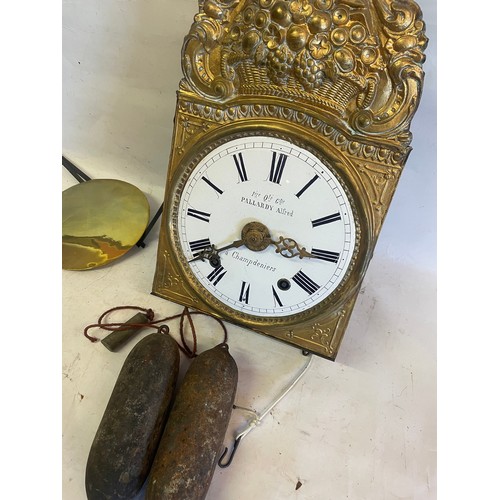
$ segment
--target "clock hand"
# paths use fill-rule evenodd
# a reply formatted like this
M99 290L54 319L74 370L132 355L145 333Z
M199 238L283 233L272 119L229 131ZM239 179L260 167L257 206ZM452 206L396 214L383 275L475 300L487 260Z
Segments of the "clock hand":
M300 259L306 257L313 258L317 257L309 252L304 247L300 247L296 241L291 238L286 238L280 235L278 241L272 241L268 228L262 223L254 221L246 224L242 230L242 240L244 245L252 251L261 251L265 249L271 244L276 247L276 252L287 258L292 258L298 255Z
M269 244L273 244L276 248L275 252L287 258L292 258L297 256L301 259L305 257L314 258L316 257L305 249L305 247L300 247L296 241L291 238L284 238L283 236L279 236L279 241L270 240Z
M244 240L240 239L241 240L236 240L232 242L232 243L218 249L217 250L218 253L234 247L235 248L237 248L243 245L244 244Z
M217 256L217 251L214 244L210 246L205 248L198 253L197 254L194 258L188 261L188 263L194 262L195 261L200 260L204 261L205 259L209 259L214 256Z
M207 258L210 262L213 259L218 259L219 253L228 249L233 248L238 248L244 244L244 240L236 240L231 243L225 246L220 248L216 248L215 245L210 245L212 246L206 248L199 252L197 256L187 262L190 263L199 260L203 261Z
M215 264L219 258L220 251L221 252L231 248L237 248L243 245L253 251L259 251L268 247L270 242L270 235L268 229L261 223L254 221L252 222L246 223L241 232L241 239L236 240L229 244L220 248L216 248L214 244L204 249L194 258L188 261L190 263L199 260L207 259Z
M299 259L303 259L304 257L315 258L316 256L309 252L304 247L300 247L298 243L293 239L280 236L278 241L273 241L268 228L260 222L253 221L255 222L250 222L244 226L241 232L242 243L249 249L255 252L259 252L266 249L270 245L274 245L276 248L276 252L286 258L299 257Z
M276 247L276 252L286 258L292 258L297 256L301 259L305 257L314 258L316 257L305 249L305 247L300 247L294 239L280 236L278 242L271 239L269 231L265 225L259 222L253 221L244 226L241 233L241 239L236 240L229 244L217 249L214 244L204 249L195 257L188 262L190 263L194 261L207 259L214 265L220 263L219 254L224 251L231 248L237 248L243 245L253 251L262 251L272 244Z

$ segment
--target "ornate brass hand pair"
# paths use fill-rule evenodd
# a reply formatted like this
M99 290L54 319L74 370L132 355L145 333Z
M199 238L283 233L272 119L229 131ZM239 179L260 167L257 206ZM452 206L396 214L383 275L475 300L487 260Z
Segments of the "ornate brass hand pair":
M241 234L241 238L221 248L216 248L214 244L209 248L204 249L194 258L188 262L207 259L211 261L213 259L217 260L220 253L231 248L237 248L244 246L253 251L260 251L265 250L270 244L276 247L276 252L286 258L292 258L297 256L301 259L305 257L314 258L315 256L299 245L294 239L281 236L280 235L278 241L273 241L267 228L264 224L255 221L246 224L243 228Z

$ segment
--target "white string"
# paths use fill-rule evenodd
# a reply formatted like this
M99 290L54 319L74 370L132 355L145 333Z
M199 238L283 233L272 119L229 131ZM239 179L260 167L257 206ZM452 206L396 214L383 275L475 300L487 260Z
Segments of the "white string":
M280 394L260 413L256 412L253 410L236 406L234 407L252 413L254 416L248 423L246 428L236 436L235 440L240 441L252 430L262 422L262 421L273 408L290 392L304 375L311 365L313 359L313 355L309 353L308 359L305 365L288 386L286 386Z

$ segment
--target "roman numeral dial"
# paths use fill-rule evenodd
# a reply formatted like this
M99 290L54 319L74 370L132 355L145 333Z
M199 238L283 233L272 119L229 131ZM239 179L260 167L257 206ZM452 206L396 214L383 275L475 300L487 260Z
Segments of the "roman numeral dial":
M214 285L212 286L216 286L226 274L227 272L221 264L220 266L216 267L207 277L209 281Z
M249 302L250 288L250 284L247 283L243 281L241 285L239 298L238 300L243 303L248 304Z
M317 227L323 225L332 223L341 220L341 217L339 212L337 212L332 214L316 219L312 221L312 225L313 227Z
M315 174L313 178L306 183L296 194L297 198L299 198L311 187L313 183L317 181L319 178L318 174Z
M207 178L208 177L203 176L202 179L205 183L211 187L214 191L221 195L223 194L223 191L216 185Z
M274 302L276 306L283 307L283 304L274 286L272 286L272 291Z
M187 215L193 218L200 220L204 222L209 222L211 214L201 211L190 208L188 208L187 213Z
M299 287L305 291L310 295L316 292L320 289L320 285L316 283L307 275L301 270L291 278Z
M246 170L244 161L242 153L240 152L241 153L234 154L233 157L234 161L238 174L239 180L242 182L248 181L248 176Z
M269 180L274 183L280 184L285 166L288 158L285 154L273 152L272 155L272 159L271 168L269 176Z
M169 225L168 237L179 265L180 280L187 291L193 289L192 296L204 302L215 312L227 318L269 321L298 315L325 302L325 308L335 304L339 294L331 294L342 284L350 282L346 278L355 266L351 265L360 241L350 195L340 178L342 172L336 163L327 163L310 150L276 137L247 134L237 131L226 142L221 138L182 170L183 160L172 178L176 184L166 212Z
M202 239L201 239L189 242L189 246L192 253L199 251L200 251L204 249L209 248L211 244L209 238L204 238Z
M316 249L317 248L312 248L311 253L314 257L323 260L330 262L337 263L339 259L341 253L324 250Z

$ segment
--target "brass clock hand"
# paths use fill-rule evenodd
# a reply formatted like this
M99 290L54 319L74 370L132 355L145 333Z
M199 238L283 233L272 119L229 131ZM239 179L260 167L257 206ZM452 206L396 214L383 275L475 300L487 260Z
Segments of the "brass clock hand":
M213 245L204 249L195 257L188 262L190 263L199 260L207 259L215 264L219 262L219 254L224 251L231 248L237 248L243 245L253 251L260 251L265 250L271 244L276 247L276 252L286 258L292 258L297 256L301 259L305 257L315 258L316 256L307 251L304 247L300 247L294 239L280 236L278 242L271 239L269 231L265 225L257 221L253 221L244 225L241 234L241 239L235 241L225 246L218 248Z
M304 247L300 247L298 243L293 239L280 236L278 241L272 241L269 230L264 224L255 221L246 224L242 231L242 241L245 246L251 250L256 251L260 251L265 249L271 244L276 247L276 252L287 258L292 258L297 256L301 259L305 257L313 258L317 257L309 252Z
M216 250L219 253L228 249L233 248L237 248L243 245L244 243L244 242L241 238L240 240L236 240L230 244L227 245Z
M301 259L305 257L314 258L316 257L309 252L303 247L300 247L296 241L291 238L284 238L283 236L279 236L279 241L269 240L276 248L275 252L287 258L292 258L297 256Z
M202 250L197 256L187 262L191 263L195 261L200 260L204 261L207 258L210 262L213 259L217 259L220 252L224 251L231 248L238 248L244 244L244 240L236 240L231 243L221 248L216 248L214 244Z
M216 248L214 244L204 249L194 258L188 261L190 263L198 260L202 260L206 259L211 260L215 263L220 253L221 252L231 248L237 248L243 245L253 251L259 251L268 247L270 242L270 235L268 229L262 224L256 221L245 224L241 233L241 239L236 240L229 244L220 248Z
M214 256L217 256L217 250L214 245L209 246L211 247L207 247L202 250L192 259L187 262L190 263L198 260L200 260L204 261L205 259L209 259Z

